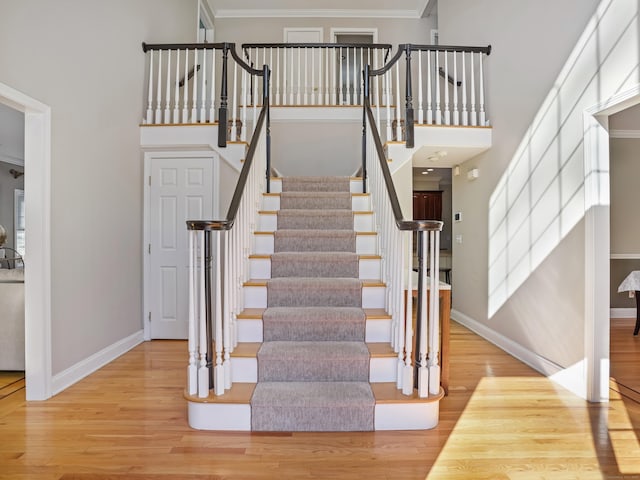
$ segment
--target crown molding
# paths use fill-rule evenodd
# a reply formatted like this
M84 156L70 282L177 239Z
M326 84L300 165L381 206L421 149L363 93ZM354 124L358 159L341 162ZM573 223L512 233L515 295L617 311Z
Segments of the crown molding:
M640 139L640 130L611 130L610 133L610 138L621 138Z
M221 9L214 11L214 16L219 19L224 18L387 18L410 19L420 19L422 13L417 10L394 10L342 9Z

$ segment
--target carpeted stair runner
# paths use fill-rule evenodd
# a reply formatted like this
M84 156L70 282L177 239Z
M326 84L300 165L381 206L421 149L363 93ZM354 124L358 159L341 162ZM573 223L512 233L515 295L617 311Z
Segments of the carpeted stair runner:
M267 308L263 315L263 343L258 353L258 381L252 399L252 429L256 431L369 431L374 429L374 399L369 383L369 352L365 342L365 314L361 307L362 283L358 278L359 259L355 251L356 238L354 233L349 177L294 177L284 178L274 242L275 252L271 258L271 278L267 283Z

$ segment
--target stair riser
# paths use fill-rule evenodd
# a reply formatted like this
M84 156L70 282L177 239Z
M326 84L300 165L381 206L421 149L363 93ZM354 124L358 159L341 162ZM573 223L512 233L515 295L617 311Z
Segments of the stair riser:
M422 430L431 429L438 425L439 411L439 402L431 402L429 403L383 403L375 405L374 426L376 431L393 430ZM188 402L188 417L191 428L202 430L235 431L251 431L251 406L247 404L204 403Z
M245 343L261 343L263 340L263 325L261 319L239 319L236 321L238 342ZM384 319L382 320L367 320L365 330L365 342L377 342L381 343L384 342L389 343L391 340L391 320Z
M358 235L356 238L356 253L360 255L375 255L377 252L377 236L373 235ZM254 252L258 255L269 255L274 253L274 236L265 234L256 234L254 237Z
M266 286L244 286L244 300L245 298L244 308L267 308L267 290ZM369 309L385 308L385 297L386 287L379 287L365 286L362 290L362 308L371 308Z
M374 227L373 214L367 213L369 214L354 214L354 230L357 232L369 232L374 231ZM258 221L258 231L274 231L278 229L277 224L277 214L273 213L260 213Z
M352 211L371 211L371 206L370 197L368 196L357 195L352 197ZM276 195L265 195L263 196L262 209L267 211L280 210L280 196Z
M363 193L363 184L362 180L352 179L350 182L350 189L351 193ZM270 184L270 189L271 193L282 193L282 184L281 180L276 178L277 179L271 179Z
M398 360L394 357L384 357L380 358L370 358L369 367L370 383L396 382L397 366ZM232 379L233 382L253 383L257 382L258 376L258 365L257 358L253 357L232 357L231 361Z
M380 278L381 274L380 259L361 259L359 262L359 279L375 280ZM271 279L271 260L262 258L252 258L250 261L250 279Z

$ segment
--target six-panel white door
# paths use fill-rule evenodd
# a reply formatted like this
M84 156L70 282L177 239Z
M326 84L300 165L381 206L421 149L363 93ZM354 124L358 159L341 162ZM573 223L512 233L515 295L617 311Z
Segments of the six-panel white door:
M214 212L213 183L216 157L185 157L150 158L150 173L148 207L148 254L149 258L146 290L149 296L147 318L149 323L148 336L152 339L186 339L188 335L188 241L186 220L212 219Z

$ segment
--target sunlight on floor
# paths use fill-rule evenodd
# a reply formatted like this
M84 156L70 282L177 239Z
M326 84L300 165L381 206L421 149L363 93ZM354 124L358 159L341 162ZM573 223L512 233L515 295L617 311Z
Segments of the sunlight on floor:
M479 383L429 474L426 479L543 478L572 478L589 479L624 478L620 475L640 474L640 448L631 422L620 400L612 400L617 404L589 404L546 378L508 377L492 378L484 377Z

